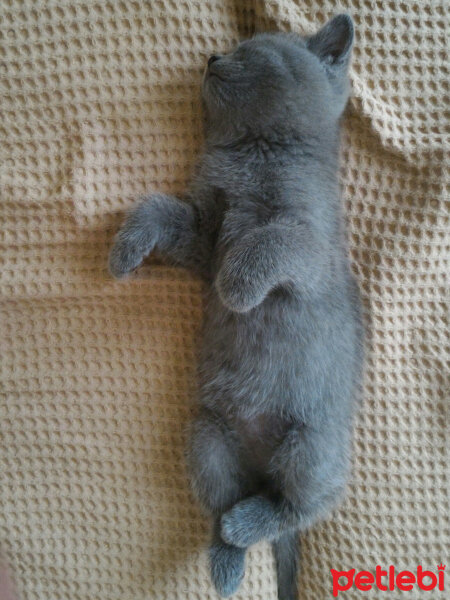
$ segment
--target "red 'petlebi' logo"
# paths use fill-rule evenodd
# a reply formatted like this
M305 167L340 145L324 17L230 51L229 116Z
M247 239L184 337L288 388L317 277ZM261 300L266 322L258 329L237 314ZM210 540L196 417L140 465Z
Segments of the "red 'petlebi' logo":
M446 566L441 563L437 568L438 573L423 570L422 566L418 565L416 573L410 571L404 570L397 573L394 566L389 566L388 570L384 570L378 564L375 570L375 576L372 572L366 571L360 571L357 574L355 568L348 571L338 571L331 568L331 572L333 579L333 596L338 598L339 592L348 590L354 586L361 591L370 591L374 586L382 591L393 591L397 589L403 591L410 591L416 586L423 591L429 591L437 589L441 591L445 589L444 575Z

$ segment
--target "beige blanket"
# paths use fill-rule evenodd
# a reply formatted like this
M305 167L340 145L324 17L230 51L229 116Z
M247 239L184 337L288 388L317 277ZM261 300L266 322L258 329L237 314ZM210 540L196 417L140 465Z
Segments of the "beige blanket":
M446 108L448 104L448 3L444 0L307 0L149 0L4 0L0 7L1 132L0 137L1 248L0 551L19 600L205 600L217 597L209 582L205 549L209 526L190 493L183 459L184 429L194 410L196 353L202 314L202 283L180 269L146 265L128 282L112 282L105 269L108 250L124 211L146 190L182 191L202 144L199 89L205 57L213 51L225 51L256 28L313 31L328 17L343 10L353 14L357 35L352 72L354 94L344 121L342 163L343 206L348 216L351 258L364 301L368 333L363 405L356 430L354 476L343 508L303 538L302 600L332 599L331 568L374 571L377 564L412 570L420 564L435 571L438 563L448 560L448 499L446 434L448 381L446 272L449 256ZM275 576L269 547L262 543L249 552L246 577L237 599L275 600ZM367 598L398 598L400 592L371 591ZM360 600L362 593L354 588L340 598ZM423 599L425 593L415 589L404 598Z

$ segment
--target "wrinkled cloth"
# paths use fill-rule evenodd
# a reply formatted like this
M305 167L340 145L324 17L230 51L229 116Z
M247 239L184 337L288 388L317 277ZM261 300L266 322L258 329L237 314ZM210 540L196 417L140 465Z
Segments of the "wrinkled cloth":
M353 475L344 504L328 520L304 535L300 599L327 600L333 596L330 569L374 571L377 565L415 570L419 564L434 571L448 551L448 453L446 443L448 376L447 283L449 251L448 204L448 8L445 1L305 0L177 0L129 1L7 0L0 7L1 146L0 309L0 551L19 600L205 600L217 598L209 579L206 550L210 525L190 493L183 455L186 427L196 407L196 356L201 329L203 284L190 273L150 261L125 282L112 281L106 270L107 253L125 210L147 191L183 192L202 147L200 84L207 55L230 50L238 40L260 30L285 30L312 33L332 15L345 10L354 17L356 37L351 75L354 92L343 122L341 176L352 266L361 288L367 331L366 369L355 435ZM249 551L246 575L236 600L276 600L276 580L270 547L263 542ZM354 588L341 597L358 600L362 593ZM374 589L367 598L384 598L386 594ZM416 588L407 598L417 600L424 594Z

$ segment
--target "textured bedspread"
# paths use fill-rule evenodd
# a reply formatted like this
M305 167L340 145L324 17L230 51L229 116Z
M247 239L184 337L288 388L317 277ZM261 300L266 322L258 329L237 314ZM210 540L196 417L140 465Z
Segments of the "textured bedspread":
M354 17L357 35L352 71L354 93L344 123L341 175L352 262L363 296L368 333L363 402L356 430L354 475L345 504L330 520L304 536L301 600L328 600L333 596L330 569L374 570L377 564L413 570L420 564L432 570L448 558L449 539L446 428L448 421L448 331L447 327L449 250L448 193L448 57L448 4L443 0L349 0L345 1L117 0L4 0L0 7L0 183L1 205L0 245L0 555L20 600L205 600L217 598L209 582L205 549L209 524L189 492L183 457L185 427L195 409L197 347L202 313L202 283L182 270L147 263L128 282L113 282L105 270L108 249L125 211L143 192L157 190L178 193L184 189L202 144L199 90L205 56L214 51L225 51L256 29L312 31L332 15L345 9ZM262 543L249 552L246 578L236 599L276 600L275 576L269 546ZM398 592L371 591L367 598L397 598ZM356 600L363 594L354 588L340 597ZM425 595L416 588L404 597L419 600Z

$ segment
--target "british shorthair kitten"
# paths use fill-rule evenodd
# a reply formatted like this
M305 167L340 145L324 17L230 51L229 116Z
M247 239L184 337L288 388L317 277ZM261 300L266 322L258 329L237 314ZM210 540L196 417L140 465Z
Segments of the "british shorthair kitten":
M328 514L341 498L349 474L353 417L362 361L362 332L359 295L349 269L341 211L338 179L339 123L349 95L348 68L353 40L353 24L347 15L339 15L310 37L282 33L260 34L239 44L231 54L210 56L203 81L203 96L206 115L206 139L204 153L192 185L184 200L165 194L151 194L128 215L110 254L109 271L120 278L136 268L154 249L175 264L193 269L209 282L200 370L200 411L192 427L188 457L193 489L214 520L210 557L212 581L223 597L235 592L243 578L245 549L265 538L273 544L277 567L279 600L297 600L298 534Z

